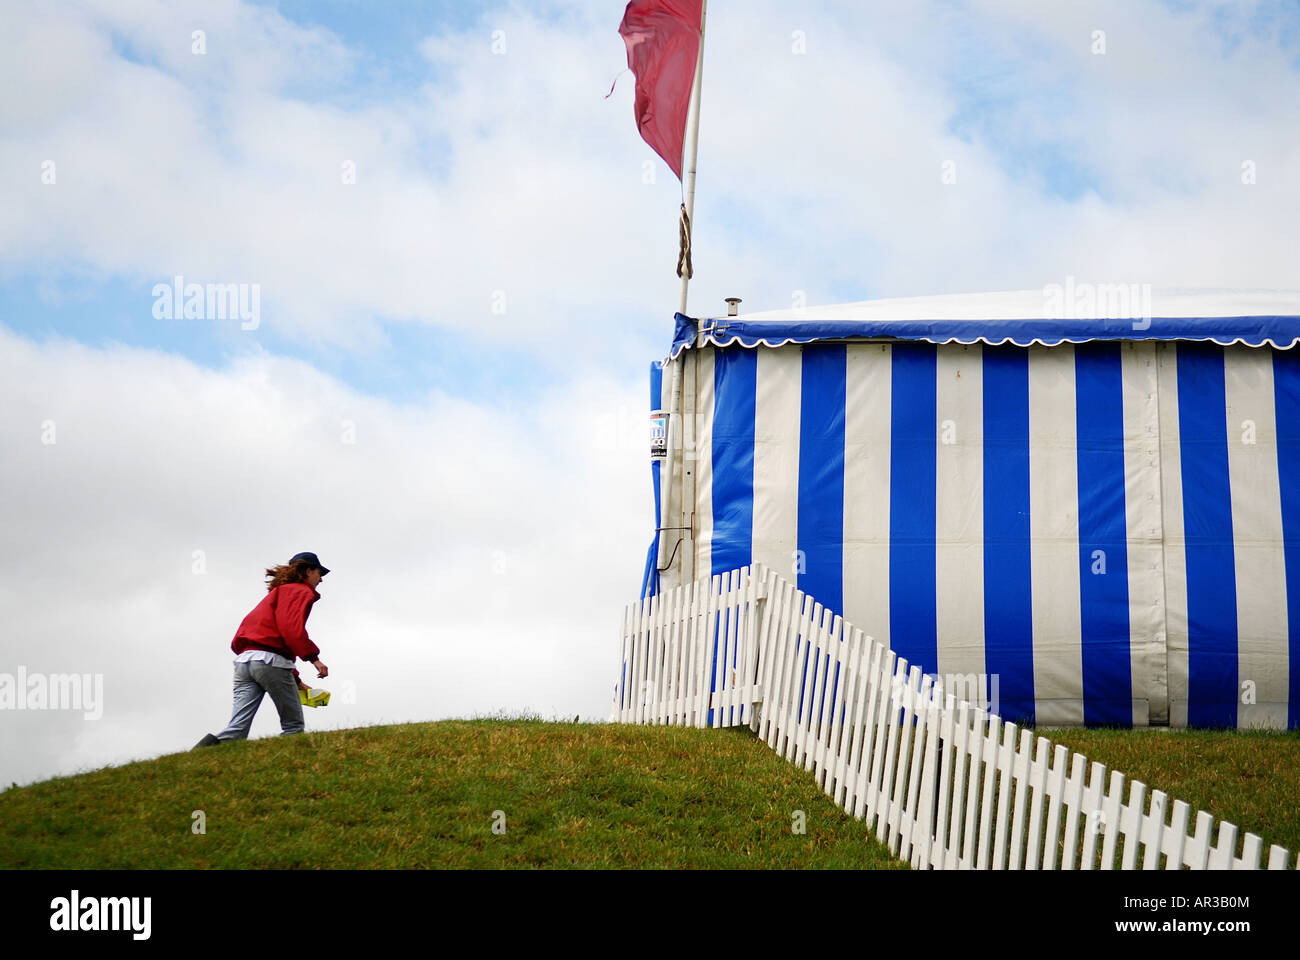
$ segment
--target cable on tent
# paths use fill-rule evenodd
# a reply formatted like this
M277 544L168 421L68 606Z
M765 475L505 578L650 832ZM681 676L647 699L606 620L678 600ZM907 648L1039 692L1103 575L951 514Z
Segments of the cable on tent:
M677 551L685 537L679 537L667 562L664 567L656 567L656 572L660 573L665 572L671 567ZM663 530L690 530L694 528L688 526L667 526L656 528L656 538Z
M682 203L680 211L679 230L679 256L676 273L678 277L684 277L689 280L693 277L693 269L691 255L691 229L690 218L687 212L685 203Z

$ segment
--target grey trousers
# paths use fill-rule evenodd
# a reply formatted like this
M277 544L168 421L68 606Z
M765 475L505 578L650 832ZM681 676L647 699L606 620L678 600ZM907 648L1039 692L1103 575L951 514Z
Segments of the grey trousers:
M252 722L265 694L269 694L278 711L283 735L305 732L305 726L301 700L291 669L278 667L259 661L234 663L234 702L232 718L229 725L215 736L222 741L247 738Z

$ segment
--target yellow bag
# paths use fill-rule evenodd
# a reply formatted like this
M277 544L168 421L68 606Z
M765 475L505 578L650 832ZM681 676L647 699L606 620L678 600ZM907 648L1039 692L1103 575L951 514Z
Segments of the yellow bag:
M315 708L328 705L330 698L330 692L322 689L308 687L307 689L299 689L300 698L302 703L306 706Z

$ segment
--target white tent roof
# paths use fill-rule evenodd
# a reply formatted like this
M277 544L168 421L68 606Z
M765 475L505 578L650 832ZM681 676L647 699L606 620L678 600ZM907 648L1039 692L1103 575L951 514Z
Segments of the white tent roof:
M678 313L671 357L695 344L701 332L703 345L780 346L787 343L880 338L937 343L1047 345L1105 340L1211 341L1224 345L1240 343L1255 347L1267 345L1286 350L1300 341L1300 289L1155 289L1137 284L1078 284L1072 281L1035 290L887 299L835 305L767 311L695 321Z
M1300 317L1300 289L1232 290L1176 289L1150 289L1149 296L1150 313L1143 313L1146 303L1140 285L1059 284L1057 289L1044 289L883 299L805 308L752 312L733 319L770 323L793 324L823 321L945 320L977 321L1056 318L1077 319L1083 322L1110 317L1124 319L1140 316L1183 318L1266 316Z

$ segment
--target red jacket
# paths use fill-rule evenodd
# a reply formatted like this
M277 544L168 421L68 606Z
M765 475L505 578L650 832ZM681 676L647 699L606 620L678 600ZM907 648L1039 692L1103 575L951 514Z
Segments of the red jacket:
M314 603L321 597L313 588L304 583L287 583L272 589L242 621L231 644L232 649L237 655L249 649L260 649L277 653L292 661L297 657L310 662L319 656L320 650L310 639L304 626Z

